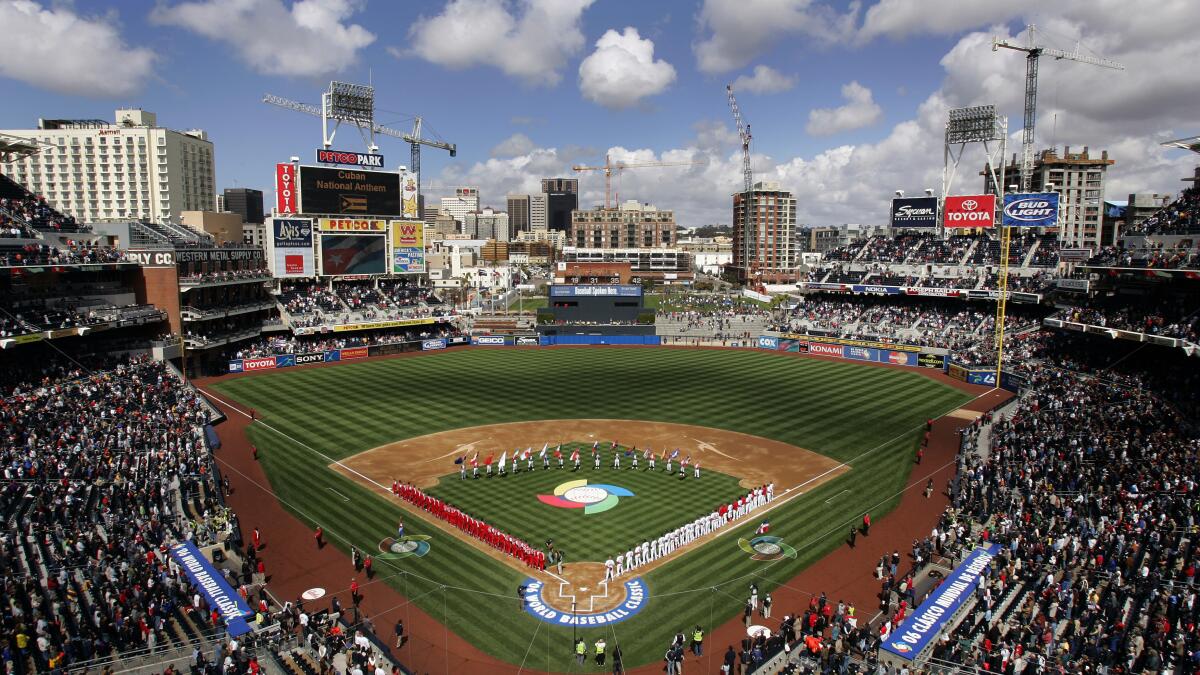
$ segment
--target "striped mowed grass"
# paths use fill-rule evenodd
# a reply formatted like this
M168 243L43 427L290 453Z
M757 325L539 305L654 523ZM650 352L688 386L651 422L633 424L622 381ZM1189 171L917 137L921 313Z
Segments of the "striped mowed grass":
M785 581L841 543L842 533L868 509L876 516L886 513L898 500L926 419L950 412L969 400L970 395L912 372L754 351L582 347L526 350L462 350L415 357L342 364L229 379L212 385L215 392L259 411L266 423L249 428L277 496L292 513L308 523L322 522L336 547L372 550L380 539L390 535L402 511L386 493L371 491L327 468L329 462L401 439L468 426L546 419L636 419L708 426L772 438L848 463L852 470L778 507L771 515L772 531L798 550L797 558L755 562L737 548L736 539L754 532L753 520L646 575L650 598L642 613L607 629L609 643L619 640L629 666L657 660L675 631L698 624L709 630L740 612L743 592L752 579L764 592ZM483 650L503 660L537 670L567 671L575 667L570 652L571 629L546 625L521 612L512 593L526 576L417 517L405 516L408 530L435 537L428 556L383 562L379 571L401 592ZM353 517L346 513L346 503L330 487L353 500Z

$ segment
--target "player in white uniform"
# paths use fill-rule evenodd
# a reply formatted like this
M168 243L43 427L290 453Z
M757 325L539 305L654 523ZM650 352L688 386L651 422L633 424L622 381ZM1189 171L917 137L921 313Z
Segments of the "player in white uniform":
M698 461L693 465L693 470L694 478L699 479L700 477L700 462Z
M621 453L619 449L615 449L614 452L613 464L612 469L620 469L620 461Z
M624 557L621 553L617 553L615 557L615 576L621 576L624 572Z
M631 466L632 470L637 470L639 466L639 452L635 446L632 451Z
M605 568L605 580L607 581L613 579L614 570L615 564L613 559L610 557L604 562Z

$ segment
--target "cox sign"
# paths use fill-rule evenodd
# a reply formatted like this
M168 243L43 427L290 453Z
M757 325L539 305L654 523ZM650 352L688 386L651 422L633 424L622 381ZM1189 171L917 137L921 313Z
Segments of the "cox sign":
M778 349L779 345L778 337L766 336L760 336L758 339L758 347L762 349L768 349L773 350Z
M994 227L995 195L983 195L946 196L943 211L943 220L945 228Z
M1059 195L1055 193L1031 193L1029 194L1007 194L1004 199L1003 218L1002 224L1007 227L1052 227L1057 225L1059 205Z

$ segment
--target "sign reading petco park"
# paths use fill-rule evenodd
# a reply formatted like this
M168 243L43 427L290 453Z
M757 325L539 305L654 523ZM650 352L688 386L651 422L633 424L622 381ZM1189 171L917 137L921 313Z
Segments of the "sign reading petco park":
M946 228L974 228L993 227L996 201L995 195L963 195L959 196L946 196L943 211L943 223Z

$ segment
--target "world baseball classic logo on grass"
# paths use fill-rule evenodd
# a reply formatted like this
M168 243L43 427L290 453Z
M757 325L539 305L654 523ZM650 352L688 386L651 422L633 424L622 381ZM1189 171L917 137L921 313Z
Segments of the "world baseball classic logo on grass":
M743 538L738 540L738 546L743 550L751 555L751 559L759 561L768 561L777 560L785 557L796 558L797 552L793 547L785 543L778 536L762 535L749 540Z
M555 488L552 495L538 495L538 499L544 503L558 508L581 509L588 515L604 512L616 506L620 497L631 497L635 494L626 488L607 484L589 484L585 478L562 483Z

